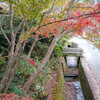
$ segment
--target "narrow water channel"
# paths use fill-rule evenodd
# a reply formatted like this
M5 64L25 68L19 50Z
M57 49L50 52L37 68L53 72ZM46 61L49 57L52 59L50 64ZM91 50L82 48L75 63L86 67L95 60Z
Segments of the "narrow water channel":
M75 62L77 62L77 58L73 57L67 57L67 61L66 66L67 64L66 71L66 72L64 76L65 76L65 84L64 82L65 90L65 100L85 100L82 92L80 83L79 79L78 75L79 77L79 71L77 67L77 63Z

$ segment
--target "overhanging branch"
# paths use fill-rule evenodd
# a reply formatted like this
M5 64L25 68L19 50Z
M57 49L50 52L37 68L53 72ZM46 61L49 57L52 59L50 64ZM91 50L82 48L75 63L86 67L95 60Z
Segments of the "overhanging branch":
M80 17L89 18L85 16L87 16L95 14L100 14L100 12L95 12L97 13L93 13L89 14L91 13L87 14L81 15L77 17L73 17L60 20L52 22L47 23L42 25L35 30L35 32L41 28L41 27L46 26L51 24L58 23L60 22L69 20L73 19L82 18ZM94 17L95 17L95 16L94 15Z

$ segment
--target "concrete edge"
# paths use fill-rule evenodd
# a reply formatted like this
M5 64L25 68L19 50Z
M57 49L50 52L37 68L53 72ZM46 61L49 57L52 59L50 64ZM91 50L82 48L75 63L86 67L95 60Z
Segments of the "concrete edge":
M81 63L84 73L85 74L90 87L92 91L93 95L95 99L96 100L100 100L100 86L99 86L97 81L95 77L90 68L90 67L87 62L85 58L81 58ZM88 94L87 93L87 95L88 95Z

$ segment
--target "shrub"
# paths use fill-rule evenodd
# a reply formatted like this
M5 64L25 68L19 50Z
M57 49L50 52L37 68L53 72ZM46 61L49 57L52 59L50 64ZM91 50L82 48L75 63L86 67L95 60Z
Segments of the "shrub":
M5 58L4 57L0 57L0 66L2 66L5 62Z
M25 96L21 96L21 98L19 99L19 96L17 94L13 93L10 93L12 94L7 94L4 96L0 98L0 100L32 100L36 100L32 97L30 97L30 95Z
M35 63L36 62L30 59L26 60L28 59L24 60L26 59L21 59L20 61L20 65L18 69L17 68L17 72L18 74L29 75L36 71L36 68L34 67Z

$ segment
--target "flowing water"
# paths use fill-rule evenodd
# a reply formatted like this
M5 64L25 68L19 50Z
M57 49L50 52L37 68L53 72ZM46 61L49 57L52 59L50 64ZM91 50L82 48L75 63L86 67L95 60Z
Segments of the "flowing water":
M82 92L80 82L79 81L75 81L71 82L66 81L65 84L65 92L66 90L65 96L65 100L85 100Z
M65 85L65 100L85 100L84 97L84 95L83 95L80 83L79 78L77 76L79 75L79 71L77 67L77 57L71 56L66 57L67 59L66 65L67 67L66 66L65 80L64 87ZM67 73L68 76L66 76ZM75 76L76 74L76 78Z

